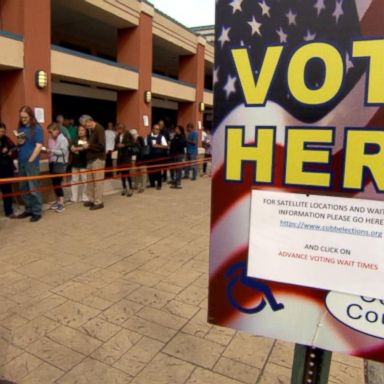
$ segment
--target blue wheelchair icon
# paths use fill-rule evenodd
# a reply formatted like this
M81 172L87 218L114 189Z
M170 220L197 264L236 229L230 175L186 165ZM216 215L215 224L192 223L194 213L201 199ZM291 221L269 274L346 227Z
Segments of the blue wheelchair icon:
M266 306L268 303L274 312L284 309L284 305L277 302L269 286L266 284L253 278L247 277L246 263L242 261L234 264L228 270L226 274L231 279L227 286L227 296L232 306L239 310L241 312L248 314L255 314L261 312ZM263 297L256 307L249 308L245 307L238 303L238 302L234 296L234 287L239 283L245 286L263 294Z

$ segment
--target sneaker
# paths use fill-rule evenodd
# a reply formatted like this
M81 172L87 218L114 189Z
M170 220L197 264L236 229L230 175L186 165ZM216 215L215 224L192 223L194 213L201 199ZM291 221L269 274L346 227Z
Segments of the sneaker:
M91 211L96 210L104 208L104 204L102 203L100 204L93 204L90 208Z
M12 219L16 219L17 217L17 215L13 213L6 215L7 218Z
M133 195L133 191L131 190L129 190L126 195L128 196L126 197L131 197Z
M32 215L31 219L30 217L30 222L35 222L39 221L42 217L41 215Z
M16 217L18 218L16 219L23 219L29 217L33 216L32 215L32 214L28 212L24 212Z
M93 202L87 201L83 203L83 206L89 208L93 206L95 204Z
M62 204L58 204L58 208L54 210L56 211L54 212L61 213L65 211L64 205Z
M58 208L60 204L58 202L54 202L56 203L53 203L50 207L51 210L55 210L58 209Z
M121 196L123 196L127 195L127 190L125 189L123 189L121 193Z

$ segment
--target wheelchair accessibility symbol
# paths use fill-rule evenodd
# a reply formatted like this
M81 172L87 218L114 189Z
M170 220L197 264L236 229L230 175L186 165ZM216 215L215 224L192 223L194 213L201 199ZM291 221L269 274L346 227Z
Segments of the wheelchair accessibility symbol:
M269 304L273 311L278 311L284 309L284 305L277 302L270 288L267 284L257 280L257 279L248 277L247 275L245 262L238 262L231 266L228 270L226 274L231 279L227 286L227 296L232 306L244 313L249 314L255 314L260 312ZM234 289L237 284L240 284L263 294L261 301L256 306L249 308L242 306L236 299L234 295Z

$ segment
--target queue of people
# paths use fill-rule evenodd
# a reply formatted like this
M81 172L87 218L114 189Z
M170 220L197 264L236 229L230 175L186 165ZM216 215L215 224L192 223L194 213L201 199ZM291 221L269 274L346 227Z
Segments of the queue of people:
M48 126L49 139L47 148L43 146L44 136L43 129L37 121L33 111L29 106L23 106L19 112L19 127L14 133L16 137L16 144L12 141L4 124L0 122L0 178L11 178L15 176L14 159L18 158L18 176L27 178L18 183L25 209L22 214L16 215L13 210L12 183L0 184L3 197L4 212L7 217L20 219L29 218L31 222L39 221L42 216L42 195L40 189L40 157L43 152L47 154L52 185L56 198L50 208L59 214L65 211L63 181L69 171L72 179L65 182L70 184L71 202L75 203L80 202L92 211L104 208L103 197L104 178L113 177L113 172L116 170L122 186L121 196L131 197L135 190L139 193L143 193L146 187L161 190L164 182L168 181L171 188L182 189L182 179L187 179L192 171L191 180L196 180L198 169L197 162L184 167L183 160L194 161L198 159L198 134L192 123L187 125L187 133L180 124L171 130L166 128L163 121L153 125L151 132L145 137L140 136L136 129L129 129L124 123L108 124L107 131L89 115L82 115L79 120L79 125L75 128L72 120L65 120L62 115L58 116L55 122ZM205 157L208 162L211 152L211 137L209 131L205 131L202 138L202 144L205 149ZM116 154L117 167L112 168L113 154ZM207 164L204 163L202 176L207 175Z

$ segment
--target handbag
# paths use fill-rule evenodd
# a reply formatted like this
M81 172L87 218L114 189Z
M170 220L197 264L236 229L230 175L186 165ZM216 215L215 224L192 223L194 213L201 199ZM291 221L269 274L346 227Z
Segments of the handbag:
M57 174L61 174L66 173L68 167L68 163L54 162L52 164L52 173Z

